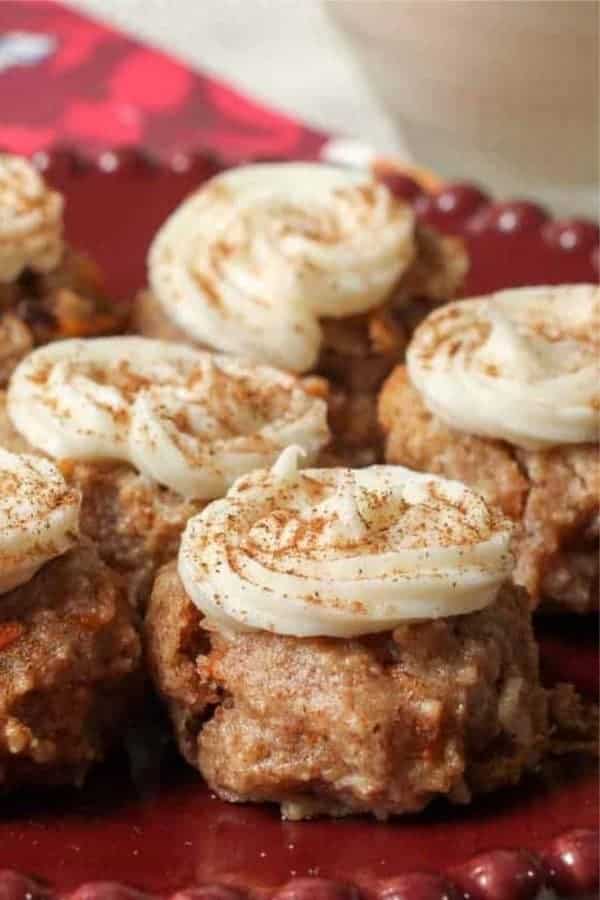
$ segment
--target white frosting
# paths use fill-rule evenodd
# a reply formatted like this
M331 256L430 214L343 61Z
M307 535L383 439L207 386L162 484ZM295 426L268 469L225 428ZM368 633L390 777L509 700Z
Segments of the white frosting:
M0 153L0 283L14 281L27 266L39 272L51 271L57 264L63 254L62 227L62 217L63 203L61 195L50 189L35 168L23 158Z
M513 567L509 547L512 526L465 485L396 466L375 466L363 469L297 469L297 448L289 447L271 471L258 471L238 479L225 498L214 502L189 521L180 546L178 570L187 594L210 622L223 629L257 629L302 637L314 635L349 637L389 630L408 620L447 617L472 612L491 603Z
M407 353L407 366L410 377L430 411L451 427L468 433L501 439L528 448L597 441L598 437L600 398L600 287L584 284L515 289L447 305L432 313L417 329Z
M12 454L0 447L0 594L4 594L29 580L45 562L65 552L77 542L80 498L78 492L69 488L56 466L43 458L22 454Z
M173 213L156 235L149 254L149 279L153 292L169 318L199 343L299 372L308 371L316 362L321 341L320 317L348 317L380 305L413 258L413 213L409 206L398 203L385 186L372 180L368 175L319 164L284 163L254 165L231 170L206 183Z
M168 342L136 337L116 337L56 342L31 353L16 369L9 385L7 401L9 415L17 430L35 447L56 458L115 459L132 463L139 471L184 496L207 500L222 495L238 476L254 468L269 465L290 441L301 444L310 462L329 439L325 402L308 394L297 378L266 367L249 367L238 361Z

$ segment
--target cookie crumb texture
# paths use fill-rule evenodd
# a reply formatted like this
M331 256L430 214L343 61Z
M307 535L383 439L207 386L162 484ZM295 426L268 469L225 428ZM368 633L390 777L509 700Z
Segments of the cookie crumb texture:
M226 637L202 627L201 617L185 593L173 564L159 572L148 610L145 629L148 657L154 681L169 709L181 752L220 797L232 801L273 801L280 804L284 818L300 819L322 814L336 816L366 812L381 818L420 810L439 794L456 803L467 803L474 794L517 783L525 771L536 767L549 745L549 697L538 681L538 659L523 591L505 585L496 604L480 612L447 620L406 625L389 633L361 639L297 639L257 631ZM572 731L570 738L585 749L587 724L574 695L564 695L562 715Z
M30 581L2 597L0 608L0 792L28 784L51 785L65 783L81 784L90 766L101 759L123 730L130 711L141 692L141 648L134 617L119 578L102 563L91 546L83 545L45 565Z
M205 502L186 499L157 484L125 463L106 461L94 462L65 462L62 467L67 480L82 491L81 531L94 541L103 560L127 579L131 599L135 605L144 603L150 591L154 575L159 567L175 558L181 534L188 519L199 512L205 506Z

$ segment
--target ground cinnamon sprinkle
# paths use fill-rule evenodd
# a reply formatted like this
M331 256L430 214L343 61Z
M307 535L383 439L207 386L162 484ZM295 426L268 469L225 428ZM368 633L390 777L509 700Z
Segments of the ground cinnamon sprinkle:
M212 305L216 307L225 315L226 311L216 285L210 278L203 273L198 271L194 271L193 277Z

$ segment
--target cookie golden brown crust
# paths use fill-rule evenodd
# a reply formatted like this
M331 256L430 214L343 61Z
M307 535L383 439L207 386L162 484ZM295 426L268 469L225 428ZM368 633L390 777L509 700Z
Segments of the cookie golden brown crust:
M38 273L27 270L13 282L0 285L0 385L5 384L17 363L33 347L61 338L97 336L122 332L128 325L128 304L111 302L107 297L102 276L97 265L84 255L67 250L57 268L47 273Z
M188 519L199 512L205 504L201 501L188 500L161 486L140 474L127 464L111 462L80 462L62 461L61 469L68 482L82 490L82 502L80 522L82 532L94 541L101 556L107 564L126 577L130 590L130 596L135 605L143 605L149 593L154 575L158 568L176 556L181 534Z
M21 360L33 347L33 336L29 328L13 312L0 313L0 386L7 384L11 374Z
M201 349L207 349L205 345L191 339L187 333L176 325L168 318L153 292L146 288L138 294L133 305L131 320L131 328L134 333L150 338L164 340L170 340L180 343L190 344Z
M598 608L598 534L600 515L600 463L598 446L589 444L573 445L538 451L517 448L505 442L460 433L449 428L427 410L418 393L411 385L405 367L399 366L388 378L379 398L379 421L385 435L385 461L459 480L479 491L489 503L499 506L517 524L515 581L527 588L534 606L584 613Z
M419 225L415 232L416 252L415 259L385 304L368 313L340 319L322 319L323 345L315 373L331 380L330 422L336 445L331 451L334 459L362 465L376 460L380 455L376 410L376 393L385 377L404 356L406 346L415 327L436 306L456 296L461 288L469 264L463 244L458 238L446 237ZM194 343L184 331L172 323L151 291L140 292L133 309L132 329L144 336Z
M473 795L517 782L525 770L537 764L548 740L547 693L539 686L537 657L524 592L505 585L495 605L475 614L405 626L390 633L351 640L320 638L302 639L255 632L226 637L203 628L200 615L187 596L172 564L157 576L145 623L146 652L154 683L169 708L180 749L190 763L200 769L212 789L228 801L277 801L288 818L368 812L380 818L420 810L438 794L462 804Z
M44 566L29 582L0 597L0 792L29 784L81 783L90 766L102 758L112 743L120 737L141 691L141 648L134 616L120 579L103 564L92 547L84 544Z

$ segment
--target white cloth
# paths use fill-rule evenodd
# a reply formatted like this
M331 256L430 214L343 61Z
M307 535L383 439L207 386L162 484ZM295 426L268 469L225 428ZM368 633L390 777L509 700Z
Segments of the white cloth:
M72 5L176 56L196 68L212 72L243 92L325 131L359 138L382 153L397 153L409 159L405 144L369 87L349 48L330 22L319 0L142 0L72 0Z

